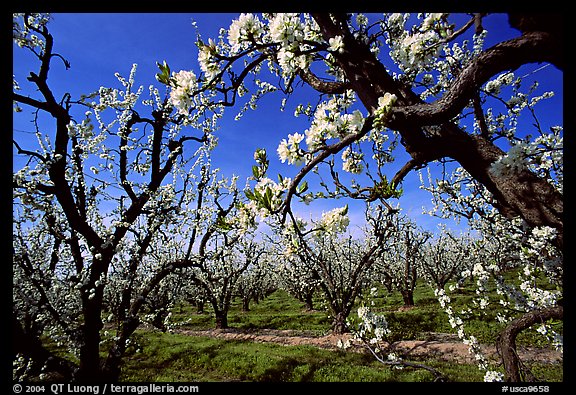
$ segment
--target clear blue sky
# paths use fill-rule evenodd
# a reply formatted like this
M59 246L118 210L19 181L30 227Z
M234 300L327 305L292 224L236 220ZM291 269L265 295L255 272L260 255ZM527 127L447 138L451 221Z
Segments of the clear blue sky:
M101 86L117 87L118 83L114 75L115 71L127 77L133 63L137 63L136 83L145 87L151 84L159 85L154 77L158 70L155 63L166 60L172 70L191 69L198 73L195 33L191 20L195 20L204 39L217 36L220 27L227 27L238 14L212 13L192 14L124 13L120 14L104 13L84 13L78 14L61 13L53 15L49 28L55 39L54 51L65 57L72 65L67 72L59 61L54 61L50 71L49 84L58 99L67 91L75 98L87 93L95 91ZM226 175L240 174L240 187L251 173L253 153L256 148L266 148L271 162L270 176L274 178L279 171L290 178L297 174L298 168L281 164L276 154L276 149L280 140L295 132L303 132L309 125L303 117L295 118L291 110L279 112L281 95L272 95L270 100L263 101L257 111L248 112L238 123L232 120L238 109L230 109L218 132L219 144L213 155L214 164ZM413 173L406 178L403 185L405 193L400 202L405 212L415 218L419 224L431 230L435 229L437 221L421 214L422 206L430 206L430 196L418 189L419 183L417 174ZM545 90L555 90L556 98L541 104L551 120L551 125L562 121L562 74L551 66L536 73L535 78L550 85ZM37 70L38 65L28 53L14 45L13 58L14 74L23 89L30 88L25 78L31 70ZM517 32L509 29L505 15L486 18L486 26L494 40L515 36ZM19 142L30 131L34 130L31 122L30 109L23 106L24 112L15 116L13 125L15 137ZM343 201L330 202L322 201L301 210L311 210L314 216L319 216L322 211L348 203ZM19 169L23 158L14 155L14 167ZM363 212L351 215L353 223L359 222ZM526 72L537 69L539 65L526 66ZM296 105L299 98L295 97L289 100ZM304 101L315 102L316 98L308 98ZM300 215L307 217L306 211L300 211Z

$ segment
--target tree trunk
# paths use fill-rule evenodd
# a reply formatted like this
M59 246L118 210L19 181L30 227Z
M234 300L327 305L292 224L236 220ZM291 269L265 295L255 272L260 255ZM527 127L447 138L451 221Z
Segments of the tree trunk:
M215 308L215 328L218 329L227 329L228 327L227 311L220 310L220 309L216 310Z
M250 303L250 297L243 297L242 300L242 310L243 312L247 312L250 311L249 305Z
M501 43L487 50L462 71L446 96L432 104L425 104L417 94L391 77L383 65L374 56L367 45L354 38L347 27L346 15L312 14L326 41L336 36L343 36L344 44L343 51L334 55L350 83L350 87L355 91L367 110L371 113L378 107L378 98L389 92L395 94L398 99L388 126L401 134L404 146L416 165L424 165L432 161L444 158L452 158L490 191L498 202L497 209L508 218L519 216L532 226L549 226L558 229L557 246L563 247L563 196L545 180L538 177L528 169L503 175L496 175L490 171L492 164L505 153L483 136L470 135L449 121L463 109L481 85L500 72L516 68L527 63L557 60L558 46L556 36L545 32L535 33Z
M510 382L520 382L524 377L525 381L534 381L534 377L528 372L523 372L516 348L516 339L519 333L535 324L544 322L551 319L563 319L563 306L557 306L548 308L532 311L510 322L504 330L500 334L497 341L499 351L501 356L505 371L505 381Z
M413 296L413 292L409 290L405 290L401 292L403 298L404 306L407 307L411 307L415 305Z
M80 365L75 379L82 382L91 381L106 381L101 368L100 349L100 340L101 342L100 331L104 327L101 319L102 307L102 287L99 287L96 292L90 295L88 291L83 291L82 300L83 298L83 314L84 322L81 327L82 341L80 348Z
M119 332L118 340L114 342L108 354L103 370L106 381L113 382L118 382L121 372L121 363L126 351L127 341L134 332L140 323L139 319L135 318L129 318L124 322L122 323Z
M348 332L348 327L346 323L346 319L348 315L344 312L340 312L335 315L335 316L332 323L332 332L335 334L342 334Z
M51 375L51 378L57 381L70 381L76 366L71 362L54 354L44 347L39 337L34 334L26 332L18 320L14 312L12 315L12 344L13 360L19 354L31 360L34 364L33 370L33 374L40 374L41 370ZM53 376L54 374L58 377Z
M310 311L314 310L313 299L313 292L309 292L305 294L303 298L303 302L305 303L306 310Z

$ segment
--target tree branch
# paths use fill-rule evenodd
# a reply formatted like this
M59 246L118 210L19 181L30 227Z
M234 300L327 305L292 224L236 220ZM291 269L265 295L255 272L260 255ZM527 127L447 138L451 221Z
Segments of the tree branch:
M340 82L324 81L319 78L313 73L309 69L307 70L299 69L298 74L302 80L309 84L312 88L321 93L330 94L341 94L345 92L349 88L349 84L344 82Z
M432 103L421 103L404 106L394 106L391 111L389 126L393 128L406 127L406 125L419 126L439 124L458 115L461 110L466 107L476 91L493 76L501 72L515 69L527 63L544 62L557 63L557 55L552 48L556 46L553 41L555 36L544 32L530 32L519 37L497 44L483 52L466 67L460 73L443 97Z
M334 144L327 147L320 151L320 153L304 166L294 178L289 186L284 205L282 217L282 223L285 222L287 214L290 209L291 200L296 191L296 189L304 177L320 163L329 156L337 153L354 142L359 140L371 130L373 118L369 117L365 119L362 129L356 133L351 134Z
M544 322L553 319L563 320L563 306L554 306L556 307L543 308L529 312L509 323L505 329L499 334L497 342L500 355L501 355L505 370L505 380L509 382L518 382L522 380L520 368L521 362L516 351L516 338L520 332L536 324Z

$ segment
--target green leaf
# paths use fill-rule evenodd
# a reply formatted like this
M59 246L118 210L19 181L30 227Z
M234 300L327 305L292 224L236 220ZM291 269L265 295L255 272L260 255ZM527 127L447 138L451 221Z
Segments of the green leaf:
M220 216L219 216L216 221L216 222L215 226L219 229L226 231L228 231L232 229L232 225L227 222L224 217Z
M272 191L270 187L267 187L263 198L263 202L266 208L270 210L272 209Z
M249 188L244 191L246 197L249 199L254 201L258 199L256 197Z
M160 82L164 84L167 84L168 82L166 78L165 72L163 67L164 66L157 62L158 63L156 63L159 68L161 72L156 74L156 79Z
M300 194L301 194L307 191L308 189L308 185L307 181L305 181L299 185L297 189L297 193Z
M157 62L156 63L161 72L156 74L156 79L160 82L165 84L168 85L170 84L170 68L166 62L167 61L163 61L163 63L161 64Z
M262 196L260 192L256 189L254 189L254 195L257 201L262 201Z

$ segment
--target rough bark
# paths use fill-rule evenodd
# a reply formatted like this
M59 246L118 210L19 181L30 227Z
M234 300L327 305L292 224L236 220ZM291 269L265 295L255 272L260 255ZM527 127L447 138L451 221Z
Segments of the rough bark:
M505 329L500 334L498 340L498 345L505 371L505 380L508 382L513 382L526 381L533 381L534 378L527 372L522 372L522 365L516 349L516 339L519 333L528 328L536 324L544 322L553 319L563 320L563 306L558 306L549 308L541 309L529 312L509 323Z
M378 98L387 92L394 93L398 98L391 115L388 126L399 132L406 149L416 163L422 165L443 158L455 159L467 171L490 191L498 202L497 208L507 217L519 216L532 226L551 226L559 231L557 242L561 248L563 244L563 196L546 181L528 170L502 175L496 175L490 171L492 164L505 153L484 136L470 135L451 122L451 118L464 109L481 86L497 73L516 68L526 63L539 62L550 62L561 68L563 64L562 49L558 43L557 26L552 32L543 30L550 24L540 23L535 31L524 30L522 36L496 45L488 49L460 73L447 93L434 103L424 103L414 92L391 77L383 65L371 53L368 46L356 40L347 27L345 15L312 14L326 41L335 36L342 36L344 44L343 51L334 55L338 64L344 72L351 88L355 91L368 111L373 112L377 107Z
M215 312L215 328L218 329L227 329L228 327L227 311L223 311L219 310Z

